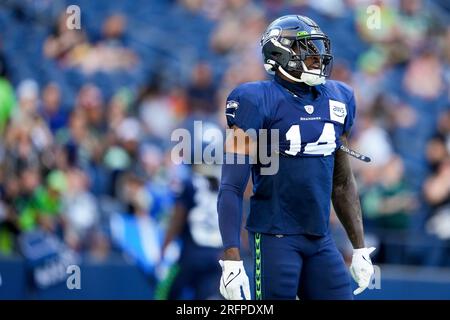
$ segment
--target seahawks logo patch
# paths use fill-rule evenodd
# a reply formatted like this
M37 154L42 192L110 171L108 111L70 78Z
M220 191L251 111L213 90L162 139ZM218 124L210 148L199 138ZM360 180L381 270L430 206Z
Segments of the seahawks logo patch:
M304 107L306 112L309 114L312 114L314 111L314 106L312 105L305 105Z
M239 104L238 102L233 100L228 100L226 106L226 113L225 111L226 116L230 116L234 118L235 117L235 113L239 106Z

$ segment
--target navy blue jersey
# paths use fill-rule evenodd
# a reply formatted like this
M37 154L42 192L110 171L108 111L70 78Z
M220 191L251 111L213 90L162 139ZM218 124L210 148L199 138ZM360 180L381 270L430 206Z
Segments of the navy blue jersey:
M194 173L191 178L184 181L176 194L176 201L184 207L186 211L186 222L181 237L184 247L188 246L192 249L192 245L197 248L212 248L216 249L221 248L222 244L217 218L216 204L217 202L217 187L213 186L212 178L208 178L199 174Z
M276 77L274 80L248 83L238 86L228 97L226 110L227 122L230 127L234 125L244 130L253 129L279 129L279 171L273 175L261 175L261 164L254 164L252 168L253 192L250 205L250 212L247 222L247 229L253 232L276 234L305 234L321 236L327 234L330 210L335 151L341 146L341 135L349 132L355 118L355 103L352 89L341 82L329 80L325 84L311 88L302 92L290 90L294 86Z

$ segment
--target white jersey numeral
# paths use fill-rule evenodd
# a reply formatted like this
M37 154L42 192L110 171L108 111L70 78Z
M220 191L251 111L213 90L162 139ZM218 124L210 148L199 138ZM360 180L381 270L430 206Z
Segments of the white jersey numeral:
M193 183L196 188L196 193L194 197L195 205L189 213L188 219L191 235L195 243L200 246L218 248L222 246L222 242L220 232L217 216L217 192L211 191L208 182L204 177L195 175L193 178Z
M315 142L307 144L304 151L305 154L315 154L313 155L321 154L325 156L331 155L336 147L336 140L334 126L332 123L325 123L322 133L318 140Z
M285 153L295 156L301 149L301 139L300 126L298 125L292 125L286 134L286 139L290 141L290 146L289 150L286 150Z
M315 142L308 143L305 147L304 154L317 155L322 155L326 156L332 154L336 147L336 139L334 125L331 123L326 123L323 128L323 130L318 140ZM288 149L284 153L295 156L301 151L301 138L300 125L292 125L286 134L286 140L290 141L289 151Z

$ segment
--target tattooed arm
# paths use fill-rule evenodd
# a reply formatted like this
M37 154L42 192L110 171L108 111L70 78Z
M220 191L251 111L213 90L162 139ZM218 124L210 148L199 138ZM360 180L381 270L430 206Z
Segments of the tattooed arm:
M349 159L347 154L341 150L338 150L335 155L335 164L333 180L332 202L336 213L338 217L345 229L354 249L363 248L365 247L361 208L357 190L356 182L350 165ZM347 144L347 140L345 136L342 136L342 140L344 144Z

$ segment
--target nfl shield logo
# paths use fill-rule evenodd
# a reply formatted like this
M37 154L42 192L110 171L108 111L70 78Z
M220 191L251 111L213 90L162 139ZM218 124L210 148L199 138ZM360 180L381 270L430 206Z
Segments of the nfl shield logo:
M305 105L304 107L306 111L308 114L312 114L314 111L314 106L310 105Z

